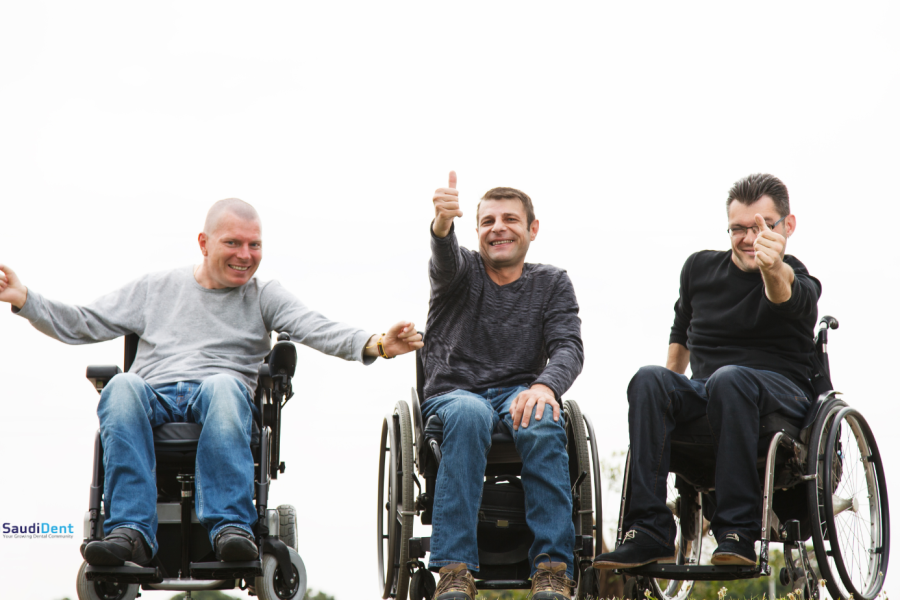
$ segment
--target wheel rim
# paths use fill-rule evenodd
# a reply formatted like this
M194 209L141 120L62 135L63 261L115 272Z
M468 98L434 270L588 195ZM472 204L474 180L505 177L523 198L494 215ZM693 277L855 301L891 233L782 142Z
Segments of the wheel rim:
M888 532L887 498L880 455L867 423L858 412L850 408L844 408L835 417L828 434L824 453L822 485L819 490L820 517L824 516L828 534L822 538L828 546L825 552L833 585L841 584L836 592L845 598L874 598L881 589L887 564Z
M699 564L700 555L703 536L702 497L698 493L697 500L698 508L693 515L694 521L695 540L689 540L683 539L682 534L680 507L680 493L675 486L676 475L670 473L667 479L667 506L672 510L676 525L676 538L675 543L677 551L675 565L682 565ZM694 584L692 580L670 580L649 578L655 596L660 600L683 600L689 596Z
M277 596L284 600L290 600L299 592L300 582L299 572L295 566L291 564L293 584L283 578L282 570L276 566L273 583L274 590Z
M391 491L396 489L397 472L392 450L394 449L395 429L392 417L386 417L383 423L379 464L378 522L378 542L379 586L382 590L382 598L389 598L394 585L396 576L394 550L399 532L396 531L399 527L392 515L393 500Z

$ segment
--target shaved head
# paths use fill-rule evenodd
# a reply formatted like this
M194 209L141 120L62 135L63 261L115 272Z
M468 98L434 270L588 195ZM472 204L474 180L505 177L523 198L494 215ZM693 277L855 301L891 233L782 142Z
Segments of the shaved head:
M210 237L216 231L223 215L229 213L245 221L255 221L260 224L260 219L258 213L249 203L237 198L228 198L215 202L209 210L204 225L203 233Z

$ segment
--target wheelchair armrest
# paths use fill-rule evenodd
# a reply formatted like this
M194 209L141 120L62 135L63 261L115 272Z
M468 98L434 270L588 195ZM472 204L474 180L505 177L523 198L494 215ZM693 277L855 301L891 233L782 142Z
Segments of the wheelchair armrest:
M278 341L270 352L267 362L269 367L270 375L285 375L289 377L293 377L295 372L297 360L297 353L296 348L290 341L290 337L283 333L278 335Z
M115 375L122 373L122 370L116 365L93 365L87 367L86 373L86 377L94 386L97 392L101 393L103 389Z

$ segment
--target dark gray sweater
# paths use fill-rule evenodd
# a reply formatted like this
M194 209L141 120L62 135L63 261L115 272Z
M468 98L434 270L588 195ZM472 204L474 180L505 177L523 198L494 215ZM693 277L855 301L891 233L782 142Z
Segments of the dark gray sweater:
M584 357L577 303L572 283L564 270L548 265L525 263L521 278L501 287L487 276L480 254L460 247L453 229L446 238L439 238L431 234L432 256L429 262L431 294L423 354L426 377L424 389L426 399L455 390L482 391L491 388L541 383L552 389L558 398L567 391L581 371Z

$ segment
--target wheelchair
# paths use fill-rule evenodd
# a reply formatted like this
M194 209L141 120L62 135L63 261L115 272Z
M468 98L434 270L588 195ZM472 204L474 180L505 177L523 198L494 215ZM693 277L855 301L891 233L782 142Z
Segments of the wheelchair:
M715 453L707 418L677 425L671 440L671 461L667 499L677 524L675 564L654 564L618 571L626 574L625 598L638 599L648 593L658 600L686 600L696 580L734 580L771 575L769 543L783 543L785 566L779 573L779 581L807 599L819 599L821 578L832 598L873 600L882 588L889 558L889 516L887 492L881 456L869 425L858 411L848 406L831 387L827 350L828 329L838 329L838 321L827 315L820 320L816 340L816 352L821 372L812 383L821 393L800 425L776 413L761 418L758 467L764 482L762 492L762 525L757 566L700 566L704 519L711 519L714 511ZM631 476L630 450L626 462L616 544L616 548L624 541L623 520L628 511ZM806 543L811 537L818 577L810 559Z
M286 469L279 455L281 410L293 394L291 380L296 366L297 352L286 333L281 334L266 361L259 366L255 402L262 422L255 423L251 448L255 465L254 494L258 517L254 532L260 555L258 560L243 562L217 562L205 527L199 522L193 507L193 488L196 452L201 428L197 423L166 423L153 431L157 470L158 551L148 566L142 567L130 563L117 567L82 565L76 578L77 595L80 600L133 600L141 589L191 592L203 590L247 589L262 600L301 600L306 594L307 582L305 566L297 551L296 511L292 505L282 505L273 510L266 507L270 482ZM95 437L93 467L89 506L84 519L84 548L90 541L103 539L103 449L99 429ZM123 372L116 366L88 366L87 376L99 393L114 375ZM138 336L130 333L125 340L125 370L129 369L136 355Z
M422 525L430 525L439 463L443 424L436 414L424 423L419 399L423 397L424 371L421 353L416 351L417 386L411 390L411 405L401 399L383 422L380 442L378 504L378 589L383 599L431 600L436 588L435 576L427 569L424 560L430 548L430 537L413 535L414 517L419 516ZM534 538L525 521L524 494L520 478L521 462L511 435L504 430L493 432L488 456L477 533L480 570L477 574L476 588L484 590L530 589L531 566L527 554ZM571 399L561 406L565 421L570 480L573 497L573 520L575 529L574 568L576 579L581 579L580 571L590 571L597 528L594 523L601 523L600 476L596 439L591 421Z

